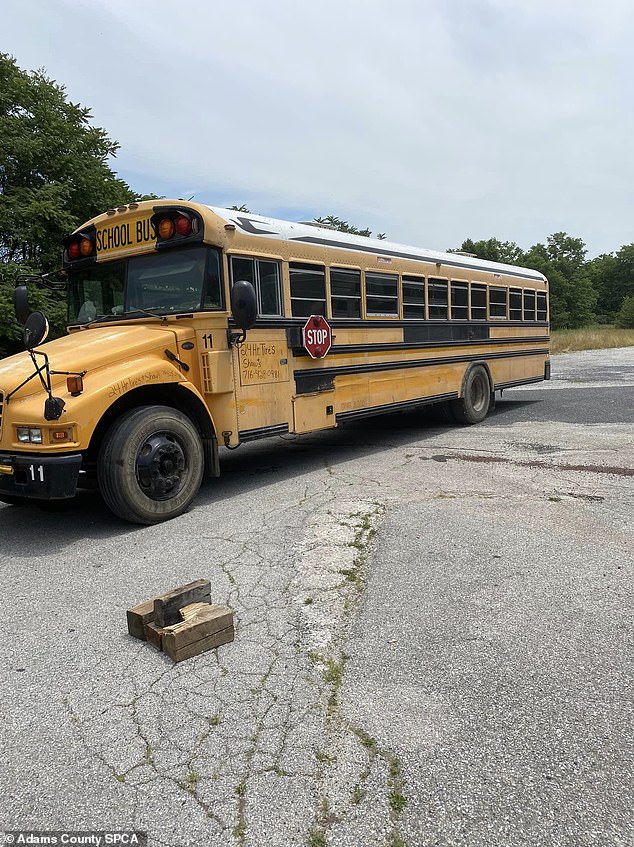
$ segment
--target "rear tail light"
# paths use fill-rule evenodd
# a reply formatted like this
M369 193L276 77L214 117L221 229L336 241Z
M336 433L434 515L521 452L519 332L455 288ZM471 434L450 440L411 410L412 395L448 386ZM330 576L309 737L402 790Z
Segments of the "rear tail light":
M68 258L72 260L78 259L80 256L80 249L78 241L72 241L68 246L67 250L68 254Z

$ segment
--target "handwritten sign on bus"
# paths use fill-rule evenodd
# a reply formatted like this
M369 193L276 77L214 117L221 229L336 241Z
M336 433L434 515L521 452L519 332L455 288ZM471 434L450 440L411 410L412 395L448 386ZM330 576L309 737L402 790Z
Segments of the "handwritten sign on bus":
M240 381L243 386L288 381L289 379L286 347L282 342L266 341L246 341L239 346Z

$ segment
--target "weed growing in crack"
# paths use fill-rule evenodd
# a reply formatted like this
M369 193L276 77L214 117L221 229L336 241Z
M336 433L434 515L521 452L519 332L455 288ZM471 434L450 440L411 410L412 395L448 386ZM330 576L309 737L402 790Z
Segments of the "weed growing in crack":
M370 751L375 754L377 753L378 749L378 744L375 738L368 733L364 730L356 727L353 731L354 731L363 746Z
M398 791L392 791L389 796L389 802L390 806L394 812L398 814L404 809L407 804L407 798Z
M366 791L357 784L354 788L352 794L352 802L355 804L360 804L366 796Z
M315 758L316 758L318 762L323 763L331 764L336 762L336 757L329 754L322 750L318 749L315 754Z
M407 843L404 840L398 832L393 832L390 837L389 841L387 842L386 847L408 847Z
M341 575L345 577L346 581L354 584L358 586L362 585L363 581L360 574L359 569L356 565L356 558L355 560L355 566L348 568L343 568L338 571Z
M309 843L310 847L326 847L326 834L323 828L314 828L309 833Z
M314 599L313 598L309 596L304 599L304 605L310 605L314 603Z
M210 726L217 726L221 723L219 715L215 715L207 719Z
M246 833L246 821L242 817L234 828L232 832L234 838L238 840L240 844L243 844Z
M246 794L246 783L243 781L237 785L234 790L235 790L235 794L239 797L243 798Z
M125 783L125 775L123 774L115 774L115 779L120 782L123 783Z
M338 696L341 686L345 669L345 664L349 656L342 652L341 658L338 662L329 656L326 660L326 667L324 673L324 679L327 684L331 686L331 692L328 701L328 709L331 714L337 708L338 702Z
M196 793L197 786L200 776L197 771L189 771L187 778L187 789L192 793Z

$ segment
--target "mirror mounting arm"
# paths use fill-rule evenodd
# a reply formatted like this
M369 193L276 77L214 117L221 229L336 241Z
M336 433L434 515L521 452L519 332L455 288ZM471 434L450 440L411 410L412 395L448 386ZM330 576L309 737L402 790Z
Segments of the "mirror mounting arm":
M234 332L231 330L227 330L227 339L229 348L235 347L239 347L243 344L246 339L246 330L239 332Z

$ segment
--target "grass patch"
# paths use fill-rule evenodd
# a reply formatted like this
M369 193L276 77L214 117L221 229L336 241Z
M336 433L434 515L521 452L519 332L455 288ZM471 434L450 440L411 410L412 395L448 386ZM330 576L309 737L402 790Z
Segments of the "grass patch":
M309 843L310 847L326 847L326 835L324 830L320 828L309 831Z
M609 326L604 327L593 327L577 329L556 330L552 332L550 346L552 354L572 352L593 349L604 349L634 346L634 329L619 329Z
M351 799L354 804L360 804L366 796L366 791L359 786L361 785L356 785L353 790Z
M407 800L405 796L399 791L392 791L389 796L389 802L390 806L394 812L399 813L404 809L407 804Z

